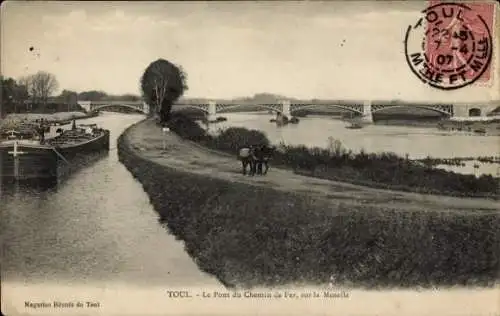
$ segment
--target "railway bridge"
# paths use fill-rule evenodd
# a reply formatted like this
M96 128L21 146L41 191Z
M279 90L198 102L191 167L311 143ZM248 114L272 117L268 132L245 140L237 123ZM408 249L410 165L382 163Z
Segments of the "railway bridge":
M291 117L295 111L317 108L332 108L351 112L360 117L367 122L373 122L373 113L390 108L406 108L410 107L430 110L438 112L448 117L457 117L486 116L498 106L489 104L483 105L453 104L390 104L372 103L371 101L357 102L330 102L326 101L304 102L292 102L287 100L283 100L275 103L254 103L220 102L212 101L205 103L198 103L186 101L180 101L175 104L172 109L174 111L191 108L197 109L205 112L210 119L215 119L217 113L225 112L229 110L250 105L255 106ZM145 114L149 113L149 107L144 101L78 101L79 104L88 111L96 111L107 107L116 106L125 107L143 112Z

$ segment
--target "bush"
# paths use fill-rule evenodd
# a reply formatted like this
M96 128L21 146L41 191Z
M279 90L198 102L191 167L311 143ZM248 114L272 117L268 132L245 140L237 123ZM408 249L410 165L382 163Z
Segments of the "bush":
M248 146L254 144L263 144L267 145L271 144L265 134L257 130L250 130L243 128L229 128L222 131L218 136L214 137L212 146L216 149L228 152L236 152L240 147L244 146Z
M328 148L310 148L303 145L296 146L280 145L273 158L272 164L300 171L310 176L377 187L424 193L474 197L477 196L497 198L499 193L499 179L488 175L483 175L477 178L473 175L465 175L434 168L436 159L428 157L421 162L412 161L390 152L374 153L367 153L363 151L356 153L346 149L341 142L330 137ZM169 124L174 132L185 138L202 143L211 148L234 154L242 146L247 146L251 144L270 144L269 140L262 131L234 127L221 131L218 136L211 137L207 135L206 131L190 118L180 114L176 114Z
M175 112L171 114L171 117L167 124L168 127L174 132L183 138L193 141L198 142L208 142L211 138L202 127L187 115L182 113L175 113Z

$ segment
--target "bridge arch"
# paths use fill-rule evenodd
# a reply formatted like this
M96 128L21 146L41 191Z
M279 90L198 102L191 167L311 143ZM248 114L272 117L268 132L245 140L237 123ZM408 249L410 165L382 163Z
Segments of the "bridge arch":
M141 107L139 107L127 104L105 104L103 105L92 106L91 108L91 111L98 111L104 108L115 107L121 107L130 109L136 111L144 113L144 109Z
M250 106L255 106L263 109L275 111L282 112L281 104L253 104ZM222 113L227 110L240 107L249 106L245 104L243 104L219 105L218 103L217 108L217 113Z
M181 105L179 106L174 106L172 107L172 111L181 111L187 109L193 109L201 111L207 114L209 113L207 108L202 106L192 105Z
M453 113L451 113L444 109L437 107L421 105L400 105L382 106L378 107L372 105L372 113L376 113L377 112L395 108L410 108L408 107L424 109L433 111L449 117L453 115Z
M470 108L468 112L468 116L471 117L481 116L482 112L481 114L481 109L479 108Z
M360 109L355 109L357 108L347 106L331 104L309 104L307 105L292 106L290 109L290 113L296 112L300 110L305 110L313 108L324 107L326 107L338 109L345 110L350 112L359 114L363 114L362 109L362 105L359 106Z

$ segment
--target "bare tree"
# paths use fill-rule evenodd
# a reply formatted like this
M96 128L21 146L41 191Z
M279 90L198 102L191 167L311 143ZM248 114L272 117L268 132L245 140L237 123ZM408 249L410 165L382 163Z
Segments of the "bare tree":
M32 103L36 104L39 103L46 104L49 96L50 96L58 89L59 85L55 75L44 71L40 71L35 74L20 78L19 82L26 87L31 97Z

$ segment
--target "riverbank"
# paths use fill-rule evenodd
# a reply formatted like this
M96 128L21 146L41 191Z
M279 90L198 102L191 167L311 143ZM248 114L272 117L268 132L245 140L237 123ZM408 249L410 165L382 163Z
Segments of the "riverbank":
M459 119L459 118L452 119L441 121L437 126L439 130L454 131L469 134L476 134L488 136L500 136L500 116L493 116L489 117L475 117Z
M241 166L234 156L208 149L170 133L164 135L152 120L146 120L127 129L118 140L119 159L142 184L159 216L172 234L185 242L187 252L193 257L201 269L215 275L227 286L244 287L308 284L315 285L333 283L367 288L396 287L472 285L485 286L497 282L500 259L498 228L500 224L496 202L485 199L466 199L383 190L298 175L291 170L272 168L266 177L246 177L241 174Z
M422 159L412 159L407 156L403 157L391 152L369 153L363 150L356 152L346 147L339 140L329 137L329 143L326 148L301 145L288 145L284 143L279 143L272 159L272 165L291 170L302 175L344 182L377 188L429 194L469 197L487 197L493 199L498 199L499 189L498 183L499 179L491 174L480 174L476 177L476 172L469 174L456 173L441 166L456 162L452 159L440 159L429 157ZM194 141L206 147L233 155L237 152L242 144L270 144L267 134L259 130L236 127L223 129L216 133L208 133L189 117L180 114L173 116L169 124L170 129L185 139ZM496 157L476 157L477 160L485 158L494 165Z
M73 120L77 120L90 118L99 115L95 112L91 113L87 113L75 111L76 112L59 112L50 114L34 113L15 113L7 114L5 118L0 121L0 128L8 128L16 125L22 122L31 122L42 119L51 123L55 123Z

